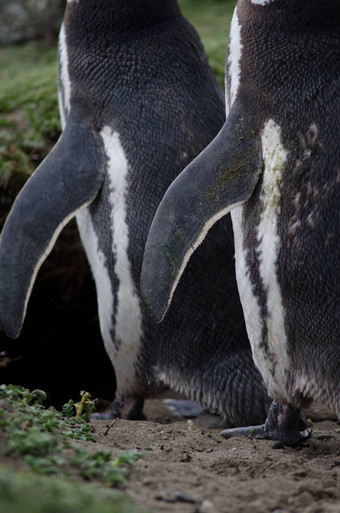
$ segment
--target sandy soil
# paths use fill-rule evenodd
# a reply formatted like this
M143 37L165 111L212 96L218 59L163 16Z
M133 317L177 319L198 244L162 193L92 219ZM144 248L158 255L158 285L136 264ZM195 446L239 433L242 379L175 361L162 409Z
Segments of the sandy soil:
M139 504L156 512L169 513L264 513L268 512L277 513L331 513L340 512L340 426L332 421L314 422L312 437L297 448L283 447L272 441L259 441L237 438L227 440L219 436L219 431L197 428L192 421L176 417L166 409L160 399L146 401L145 412L149 421L132 421L118 420L111 425L110 421L93 421L94 432L97 442L92 448L110 450L115 454L123 450L140 448L146 457L136 462L126 487L127 493Z

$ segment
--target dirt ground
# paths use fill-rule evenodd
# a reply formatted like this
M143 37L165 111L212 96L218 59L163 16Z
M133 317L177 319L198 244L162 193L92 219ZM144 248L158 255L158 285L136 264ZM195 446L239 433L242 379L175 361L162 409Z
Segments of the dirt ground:
M146 458L137 461L127 482L126 491L137 503L155 512L170 513L287 513L331 513L340 512L340 425L332 421L314 422L312 437L297 448L280 447L280 444L270 441L235 438L227 440L219 436L219 431L198 428L193 422L174 416L158 398L146 402L145 412L149 421L134 421L118 420L112 424L108 421L94 421L95 450L104 449L117 454L123 450L140 448L144 453Z

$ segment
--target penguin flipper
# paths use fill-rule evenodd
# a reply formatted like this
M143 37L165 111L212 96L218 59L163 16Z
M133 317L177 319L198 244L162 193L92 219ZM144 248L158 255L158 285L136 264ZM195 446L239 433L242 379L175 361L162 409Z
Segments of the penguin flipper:
M173 294L181 276L192 254L203 240L214 223L237 206L247 201L252 194L262 170L262 160L259 133L251 130L244 111L235 103L224 125L219 133L206 149L188 165L170 186L159 206L151 226L146 245L141 276L141 293L156 322L161 322L170 304Z
M28 301L38 270L50 252L61 230L80 208L88 204L96 197L104 178L105 162L103 143L99 135L92 130L87 119L76 109L71 108L65 129L54 147L26 183L16 199L5 223L0 239L0 328L11 338L16 338L20 333L26 311Z

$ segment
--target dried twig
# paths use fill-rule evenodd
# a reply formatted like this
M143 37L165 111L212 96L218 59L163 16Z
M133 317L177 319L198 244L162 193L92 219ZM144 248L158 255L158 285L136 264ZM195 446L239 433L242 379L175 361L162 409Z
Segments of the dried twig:
M107 428L104 433L104 436L108 436L107 435L109 431L112 427L119 419L119 417L118 417L114 419L113 420Z

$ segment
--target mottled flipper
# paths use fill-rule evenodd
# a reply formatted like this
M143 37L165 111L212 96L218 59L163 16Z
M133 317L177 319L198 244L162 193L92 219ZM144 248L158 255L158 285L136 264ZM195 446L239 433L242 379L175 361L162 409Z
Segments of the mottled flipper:
M236 103L230 112L226 122L217 136L203 152L181 173L168 189L155 215L149 234L146 246L141 277L141 290L145 301L156 321L160 322L166 313L179 280L191 256L216 221L225 215L233 208L247 201L254 190L262 169L262 161L259 137L256 131L251 130L246 114Z
M105 169L105 160L102 141L99 135L92 130L86 118L82 116L78 108L72 108L64 131L53 149L30 178L16 199L3 229L0 240L0 326L10 338L15 338L19 335L23 322L30 293L39 268L51 250L59 233L63 227L77 212L83 206L90 203L96 196L103 180Z

